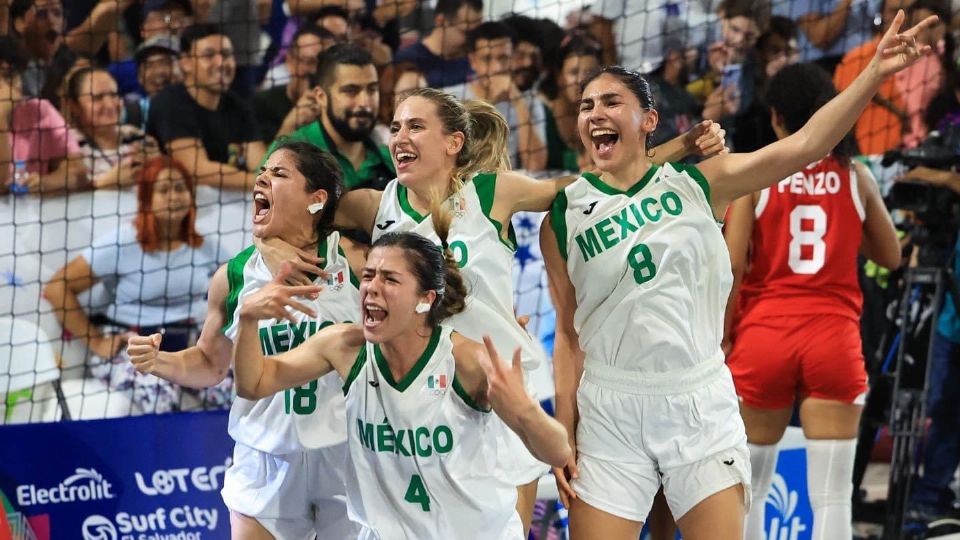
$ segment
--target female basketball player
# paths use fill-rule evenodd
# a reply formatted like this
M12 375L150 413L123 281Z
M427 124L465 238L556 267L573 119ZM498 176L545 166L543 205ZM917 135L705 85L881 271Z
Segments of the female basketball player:
M343 398L336 375L304 380L302 386L251 400L236 398L230 414L229 432L236 442L233 465L227 470L222 494L231 514L232 538L242 540L310 538L354 538L360 529L347 518L343 464L347 456ZM257 322L258 347L274 355L299 346L311 335L330 324L356 320L359 315L359 293L357 280L350 268L362 268L363 253L330 229L342 189L338 164L329 154L308 143L290 142L278 146L262 167L254 189L253 235L260 238L275 237L324 257L326 277L315 278L325 286L322 293L302 300L312 312L275 320L267 316ZM162 337L158 334L130 339L128 353L137 369L186 386L203 387L215 384L229 372L238 324L236 312L241 302L274 279L260 255L252 245L214 273L208 297L208 314L197 346L180 353L157 352Z
M572 179L535 180L509 170L507 139L510 128L494 106L478 101L461 102L450 95L430 88L415 90L398 103L391 128L390 150L398 176L384 191L354 190L344 195L334 226L367 231L374 240L387 232L414 231L439 242L428 217L432 199L444 200L453 217L450 246L469 284L469 299L465 311L448 321L457 332L477 341L490 334L499 351L522 348L525 371L536 369L545 353L516 321L513 306L514 297L511 270L515 246L510 224L513 213L520 211L546 211L558 191ZM536 498L537 481L548 468L531 457L514 433L501 424L499 475L519 486L518 511L528 530ZM692 134L697 135L696 148L707 154L724 149L723 134L718 125L703 124ZM284 253L276 257L275 267L288 255Z
M740 316L732 353L727 360L739 398L751 457L754 508L747 514L746 540L764 539L763 510L777 460L777 446L792 416L794 396L799 396L801 421L806 438L808 491L814 516L812 539L852 538L851 520L852 476L860 414L867 387L860 332L862 298L857 273L858 250L882 266L892 269L900 265L900 243L873 176L863 164L851 160L842 141L828 156L768 188L737 200L729 210L725 231L736 285L749 267L739 289ZM772 110L772 127L780 140L801 129L817 109L836 93L828 74L813 63L785 67L771 80L766 99Z
M274 357L265 357L257 342L256 320L312 310L291 297L318 294L318 286L283 286L283 276L243 302L235 351L237 393L254 400L334 371L344 380L349 444L347 486L350 515L365 527L360 539L436 539L519 540L525 537L515 506L516 487L492 474L497 460L496 428L489 407L522 439L533 456L556 465L565 462L570 453L563 427L547 415L524 389L519 347L514 354L512 366L503 365L490 339L485 337L486 348L439 323L462 310L467 302L465 285L449 248L438 248L432 241L415 233L386 233L373 244L361 276L362 325L338 325L319 332L300 347ZM441 224L435 214L437 236L445 246L448 224Z
M853 85L822 108L799 131L753 153L720 155L695 166L652 165L644 150L647 136L658 120L645 79L620 67L605 68L585 84L578 122L580 134L603 175L584 174L557 196L541 241L557 313L555 356L558 419L565 423L578 453L576 461L554 471L565 502L570 502L571 538L635 539L660 485L685 540L741 538L743 534L743 514L750 501L749 455L733 383L721 349L724 310L732 282L729 256L717 222L733 199L766 187L827 154L851 127L886 76L913 63L931 47L917 44L916 33L936 20L932 18L899 35L902 11L882 38L876 57Z

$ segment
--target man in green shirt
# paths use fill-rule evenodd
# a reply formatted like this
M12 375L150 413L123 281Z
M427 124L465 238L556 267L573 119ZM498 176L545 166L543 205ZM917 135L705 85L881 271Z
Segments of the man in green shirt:
M338 161L342 170L344 184L347 189L369 188L381 190L396 176L391 157L386 146L377 145L370 137L376 121L376 113L379 107L379 84L377 70L369 53L357 45L346 43L336 45L324 51L318 58L318 67L311 82L320 114L317 120L293 132L288 138L310 142L332 154ZM268 156L278 143L276 140L267 153Z

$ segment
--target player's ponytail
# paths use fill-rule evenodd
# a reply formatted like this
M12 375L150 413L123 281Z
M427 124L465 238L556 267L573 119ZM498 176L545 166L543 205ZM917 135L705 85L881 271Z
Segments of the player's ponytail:
M464 105L470 117L468 140L462 153L466 153L466 163L459 168L459 175L463 178L470 178L477 172L511 170L508 143L509 127L506 121L499 111L491 104L477 100L466 100Z
M452 315L462 312L465 308L467 289L457 261L448 243L448 238L453 215L438 199L434 198L431 207L431 217L434 229L441 243L440 249L443 261L444 294L439 297L432 307L428 321L436 324ZM454 194L454 198L459 197L458 193Z

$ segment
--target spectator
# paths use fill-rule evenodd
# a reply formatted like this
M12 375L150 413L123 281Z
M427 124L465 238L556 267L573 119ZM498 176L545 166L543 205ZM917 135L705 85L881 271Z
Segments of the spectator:
M425 77L429 86L439 88L463 83L467 81L471 73L465 49L468 32L477 27L482 20L483 0L438 0L434 15L434 29L424 38L418 42L398 50L394 58L395 62L412 62Z
M668 45L664 63L650 75L650 85L659 115L658 127L651 135L651 145L657 145L667 141L691 129L700 119L700 107L692 96L685 89L688 76L684 48L678 44L674 46Z
M26 66L26 58L18 43L11 37L0 37L0 185L3 191L11 189L48 192L79 187L84 179L78 142L69 130L67 124L55 107L48 101L38 98L24 99L22 88L22 73ZM15 162L24 162L27 177L20 179L17 187L12 186Z
M380 90L379 125L374 131L374 136L381 144L387 144L390 136L387 126L392 122L394 111L394 105L397 99L405 93L418 88L424 88L428 86L425 78L413 63L392 64L385 69L380 76Z
M151 44L157 48L172 49L174 55L178 50L178 39L181 32L189 23L192 13L192 8L188 0L148 0L143 6L143 19L140 25L140 42L133 59L127 59L111 63L108 69L118 84L121 95L136 94L141 97L153 94L143 89L140 70L141 65L136 58Z
M78 54L94 56L105 42L109 33L116 28L120 13L130 5L133 0L100 0L84 22L64 35L63 7L60 0L13 0L10 5L10 19L14 30L28 56L28 65L22 76L24 96L33 97L42 97L58 106L57 94L64 76L74 64Z
M509 26L501 22L484 22L469 33L467 48L470 65L475 77L471 82L446 88L446 91L461 99L477 99L494 105L507 121L510 131L508 143L511 163L529 172L541 171L546 167L547 153L545 142L543 105L532 92L521 93L513 81L510 67L513 56L513 34Z
M514 37L513 46L513 55L511 63L513 82L521 92L536 91L544 72L544 60L543 47L545 42L544 37L540 30L541 26L535 19L521 15L513 15L501 21L510 27Z
M799 57L796 50L796 25L792 20L776 16L771 18L769 28L758 38L752 58L755 63L756 68L753 72L756 77L753 89L754 98L744 111L734 117L732 138L732 144L739 151L753 151L776 141L777 137L771 125L771 114L765 98L767 84L779 70L788 65L796 63Z
M951 59L945 56L946 24L949 19L949 13L941 0L916 0L907 10L909 24L915 24L931 15L938 15L939 21L934 27L926 29L923 36L918 38L924 42L933 44L936 54L927 55L904 71L897 73L895 78L900 95L904 97L904 108L909 121L904 127L903 144L907 147L916 147L926 138L927 130L923 120L923 115L932 100L939 92L944 76L943 64Z
M548 150L548 169L580 170L587 165L586 154L577 129L578 104L580 99L580 82L587 75L601 66L601 47L591 39L577 34L571 34L563 39L556 64L550 68L542 86L542 95L547 104L546 113L546 138Z
M259 163L265 153L252 108L229 90L236 68L231 40L214 25L198 24L186 29L181 38L180 66L184 74L184 84L170 85L152 99L148 119L148 130L173 157L190 168L191 175L198 183L232 189L249 189L254 183L253 175L247 172L247 166Z
M122 105L115 81L106 69L90 67L80 67L70 72L65 79L62 99L64 116L80 146L83 159L84 173L89 184L95 189L133 186L139 174L140 167L148 153L155 154L157 150L156 140L146 138L143 131L134 126L120 124Z
M721 51L722 65L721 73L727 73L729 78L725 80L721 77L721 85L713 90L707 98L702 117L716 121L731 116L745 114L753 104L759 79L757 61L753 54L753 47L757 40L765 23L756 12L756 3L752 0L724 0L720 7L720 24L723 47ZM735 129L730 129L732 136ZM732 71L735 75L729 76Z
M816 62L830 73L834 72L838 64L846 52L863 44L873 38L875 14L881 9L883 0L792 0L773 2L773 14L796 20L799 26L798 45L801 62Z
M325 6L316 12L311 19L311 23L307 26L314 26L326 29L332 34L337 43L345 43L351 40L351 31L350 16L348 11L342 7L334 5Z
M231 79L230 90L243 99L251 99L256 89L258 73L262 74L259 67L263 61L263 54L260 48L260 16L257 0L194 0L195 21L218 25L222 34L229 38L234 59L234 75ZM209 8L204 5L203 14L197 4L209 4Z
M267 72L261 86L261 90L265 90L277 87L283 87L290 82L291 75L288 63L291 53L289 47L284 58L284 62L278 64L270 68ZM300 37L300 32L309 30L311 33L315 33L320 39L320 50L326 50L339 42L332 32L321 26L307 26L302 30L296 32L295 36ZM290 45L293 46L293 40Z
M316 102L310 87L310 77L316 72L319 53L326 49L323 36L317 27L307 26L298 31L288 52L284 63L289 79L286 85L278 86L258 92L254 99L254 109L261 132L261 140L268 144L279 135L286 135L317 118Z
M85 343L93 355L91 374L103 380L115 391L131 391L136 413L167 412L181 408L180 388L154 377L137 374L121 352L126 338L133 333L164 332L163 349L175 352L190 346L198 323L205 317L204 297L210 276L218 267L219 248L215 243L207 242L195 230L194 184L185 166L167 157L157 157L146 163L138 187L138 211L132 227L122 227L94 240L91 246L55 273L45 286L43 293L66 332ZM100 282L104 283L110 297L102 324L94 324L77 296ZM215 406L225 405L230 397L228 382L207 394Z
M379 106L379 83L376 69L368 52L354 44L338 44L322 53L312 83L314 95L320 113L318 119L292 133L289 139L307 141L331 153L336 159L343 173L343 182L346 189L371 188L381 190L395 175L392 159L386 147L377 145L370 137L376 123L376 116Z
M910 125L903 96L899 90L895 78L891 77L884 81L872 101L863 112L855 127L855 134L860 154L878 155L899 146L902 139L903 127ZM848 87L862 70L867 66L875 54L881 35L877 35L871 40L848 52L837 67L834 76L834 84L840 92ZM881 15L883 28L887 28L899 9L906 4L908 0L884 0Z
M138 127L141 131L145 131L149 112L150 101L152 97L171 84L182 82L182 74L178 68L176 60L179 49L179 41L167 35L157 35L146 40L138 48L135 54L134 59L137 69L137 75L140 91L131 93L124 96L125 108L125 123Z

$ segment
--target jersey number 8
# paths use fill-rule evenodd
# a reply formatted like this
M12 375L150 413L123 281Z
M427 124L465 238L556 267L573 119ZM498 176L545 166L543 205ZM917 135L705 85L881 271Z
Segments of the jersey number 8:
M639 285L651 280L656 274L656 267L652 259L651 251L646 244L636 244L629 252L627 256L627 260L630 267L633 271L633 275L635 282Z
M791 239L789 246L788 263L792 271L797 274L816 274L825 264L826 245L824 238L827 228L827 215L820 205L798 205L790 212L789 223ZM810 258L803 258L802 253L802 246L811 246L812 252ZM804 220L812 223L812 229L804 230L803 225Z

